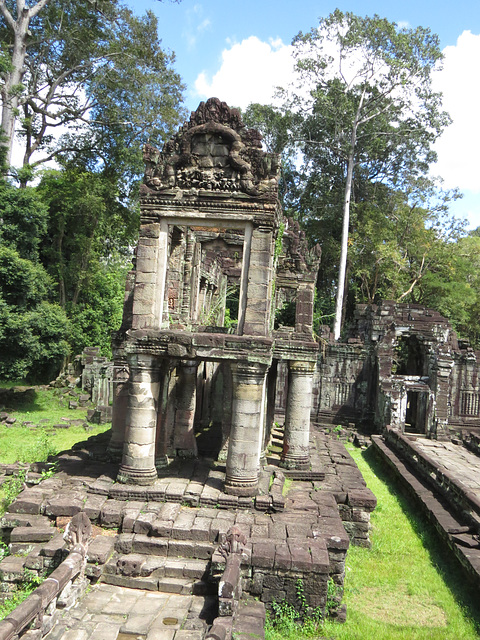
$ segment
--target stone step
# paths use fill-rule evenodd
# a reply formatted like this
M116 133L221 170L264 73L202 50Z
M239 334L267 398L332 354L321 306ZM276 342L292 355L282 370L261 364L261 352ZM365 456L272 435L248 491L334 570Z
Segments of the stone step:
M115 541L115 549L118 553L125 554L135 553L143 555L173 558L180 558L206 560L210 560L218 544L206 541L175 539L177 538L156 537L143 534L119 534Z
M143 555L134 553L128 554L120 554L116 552L105 566L101 578L102 582L118 586L186 595L212 595L216 593L217 585L215 581L210 580L210 562L205 560L178 559L171 559L164 557Z
M240 600L236 614L233 621L232 636L236 640L264 640L265 636L265 607L263 603L249 597Z
M208 577L210 568L210 561L204 560L181 558L169 558L165 557L144 555L135 553L125 554L119 554L116 551L105 566L105 573L137 577L135 576L148 577L170 577L203 579Z

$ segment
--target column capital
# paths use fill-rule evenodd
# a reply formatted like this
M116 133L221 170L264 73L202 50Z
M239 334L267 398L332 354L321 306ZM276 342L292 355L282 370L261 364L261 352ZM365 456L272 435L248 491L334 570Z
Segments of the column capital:
M182 368L185 369L189 368L193 368L197 369L200 363L196 360L188 360L180 359L177 364L177 366Z
M298 375L304 375L308 376L312 375L315 370L316 366L316 362L310 361L289 360L288 365L289 371Z
M156 356L149 354L145 354L136 352L134 353L127 353L127 362L130 369L154 371L152 370L159 370L160 366L160 360Z
M262 382L267 370L267 366L266 364L243 361L238 361L230 363L232 374L237 380L243 384L258 384Z

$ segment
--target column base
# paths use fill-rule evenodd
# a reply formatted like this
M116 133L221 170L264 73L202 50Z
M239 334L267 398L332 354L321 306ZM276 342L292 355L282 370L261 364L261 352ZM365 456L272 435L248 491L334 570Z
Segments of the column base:
M310 470L310 462L309 458L290 458L286 457L280 461L279 466L286 469L295 470Z
M124 484L145 485L153 485L158 478L157 472L155 468L151 469L139 470L125 465L121 465L117 477L117 482Z
M241 481L237 482L230 480L231 481L225 480L224 491L226 494L244 497L252 497L257 495L258 491L258 479L254 479L256 480L250 482L246 481Z

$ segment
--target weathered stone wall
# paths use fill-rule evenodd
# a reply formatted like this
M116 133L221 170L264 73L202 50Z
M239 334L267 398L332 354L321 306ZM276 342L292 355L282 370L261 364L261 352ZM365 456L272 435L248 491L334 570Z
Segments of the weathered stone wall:
M364 344L328 344L320 351L314 380L315 398L312 408L312 419L320 423L333 424L346 424L350 422L360 423L366 414L368 403L368 352Z
M385 301L378 306L359 305L346 343L322 342L314 385L312 418L320 423L329 424L354 422L381 432L387 424L402 431L422 434L439 439L448 438L450 428L466 428L480 426L480 405L479 354L464 345L459 346L455 333L447 321L438 313L417 305L401 304Z

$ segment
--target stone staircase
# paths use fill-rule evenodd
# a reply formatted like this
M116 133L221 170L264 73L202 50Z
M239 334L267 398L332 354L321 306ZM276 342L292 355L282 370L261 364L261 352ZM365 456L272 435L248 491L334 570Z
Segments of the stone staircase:
M131 588L185 595L215 595L218 584L210 579L210 561L173 557L150 556L137 553L123 554L115 551L103 570L102 582L113 585Z

